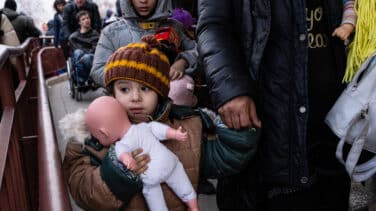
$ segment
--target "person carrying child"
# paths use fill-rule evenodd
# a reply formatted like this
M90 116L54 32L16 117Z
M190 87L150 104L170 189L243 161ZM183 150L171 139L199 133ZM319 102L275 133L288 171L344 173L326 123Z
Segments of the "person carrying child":
M115 151L117 159L117 167L123 165L130 170L135 170L137 163L130 152L140 147L144 148L142 152L151 155L151 160L146 171L140 175L143 183L143 194L150 210L168 210L164 200L163 194L160 183L164 182L178 195L180 199L186 203L190 210L198 210L197 196L181 163L174 153L167 149L160 141L170 140L185 141L189 140L187 132L183 132L182 126L177 129L172 128L162 123L154 121L147 123L131 124L127 114L124 110L119 101L109 96L103 96L94 100L89 106L85 114L85 122L91 134L98 139L103 146L109 146L114 144Z
M132 123L155 121L165 123L173 128L183 127L188 135L188 140L183 142L167 140L162 143L179 158L195 190L196 191L200 173L205 178L215 178L235 174L245 167L254 154L256 148L259 132L254 130L234 131L224 131L220 129L216 130L214 124L201 113L190 108L173 105L167 96L169 91L169 79L168 75L169 67L163 60L164 56L158 48L158 41L149 38L149 40L144 39L145 43L133 43L121 48L114 54L113 59L106 64L104 72L104 82L108 91L122 106L127 113ZM105 147L92 137L84 121L85 111L81 109L74 113L66 115L59 123L60 131L67 143L63 165L65 178L73 198L80 207L89 210L147 210L146 204L141 194L142 182L139 176L149 167L150 159L149 155L142 153L142 147L131 152L138 166L132 171L121 172L113 163L117 158L113 147ZM163 183L162 188L168 210L186 210L184 203ZM213 132L223 131L217 137ZM212 134L211 137L202 135L204 130L206 134Z

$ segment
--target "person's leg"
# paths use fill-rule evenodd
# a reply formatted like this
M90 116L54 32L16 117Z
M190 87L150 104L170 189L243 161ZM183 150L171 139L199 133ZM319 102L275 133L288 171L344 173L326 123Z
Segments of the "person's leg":
M257 175L258 170L251 161L250 163L243 171L238 174L218 179L216 198L218 208L222 211L244 210L248 211L265 210L262 208L258 208L259 200L262 200L262 195L259 190Z
M85 82L88 81L90 74L91 69L93 62L93 54L84 54L81 60L83 69L79 72L79 77L83 79Z
M85 82L84 78L83 78L80 76L83 71L84 67L82 62L82 58L84 55L84 51L80 49L76 49L73 51L72 60L74 67L75 77L77 81L77 82L81 84L81 83Z

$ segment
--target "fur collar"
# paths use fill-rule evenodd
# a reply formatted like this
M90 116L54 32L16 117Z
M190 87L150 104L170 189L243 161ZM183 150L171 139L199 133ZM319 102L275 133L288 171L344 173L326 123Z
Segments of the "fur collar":
M86 127L84 119L85 109L78 109L76 112L65 115L59 122L59 129L65 143L71 142L75 142L79 143L84 144L86 138L90 136L90 134Z

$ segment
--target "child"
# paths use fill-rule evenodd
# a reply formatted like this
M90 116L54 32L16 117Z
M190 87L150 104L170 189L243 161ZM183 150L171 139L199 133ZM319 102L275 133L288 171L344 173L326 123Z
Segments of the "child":
M148 123L131 124L126 113L119 102L114 98L107 96L103 96L93 101L88 108L85 115L85 122L91 134L98 139L101 144L105 146L109 146L115 143L115 150L118 160L130 170L134 170L137 165L130 152L142 146L144 153L149 153L151 160L146 171L141 176L144 185L143 192L150 210L167 210L160 183L165 181L173 191L186 203L190 210L198 210L198 206L196 194L184 170L182 165L176 156L163 145L158 140L174 139L180 141L187 141L188 137L187 132L183 132L181 126L176 130L164 124L153 121Z
M133 42L138 42L146 35L153 35L159 28L166 27L172 27L178 33L180 40L180 46L178 46L181 51L170 68L170 76L171 80L180 79L183 75L183 73L190 73L197 69L197 59L196 42L185 35L184 30L181 24L175 20L169 18L172 14L171 0L120 0L123 15L121 20L108 26L102 31L94 57L94 63L91 71L91 75L95 82L104 87L104 67L109 56L119 48Z
M132 43L119 49L109 58L104 71L104 83L109 92L122 106L127 113L132 123L154 121L164 122L174 128L184 128L188 135L188 140L184 142L167 140L162 143L179 158L194 188L197 189L199 173L205 178L215 178L236 174L244 167L255 151L259 134L248 130L241 132L228 131L218 137L214 134L212 139L203 138L203 128L207 128L208 132L213 132L213 126L207 121L201 120L201 114L187 107L183 108L173 105L167 96L169 91L169 65L167 57L154 46L154 42L146 43ZM72 196L78 205L87 210L116 210L125 208L131 210L147 210L144 200L139 193L142 183L138 176L145 172L150 161L148 154L141 154L142 149L136 149L131 153L137 163L135 171L128 171L124 174L112 163L117 160L113 147L108 148L103 146L92 138L84 122L85 112L81 110L66 116L59 122L61 133L66 141L68 141L63 165L65 177ZM163 193L169 210L186 210L185 206L166 185L162 184ZM223 154L227 159L223 160Z
M354 4L355 0L345 0L344 5L344 9L343 13L342 24L337 28L335 30L332 35L332 36L336 36L345 41L346 40L347 40L351 33L354 31L357 19L354 8Z

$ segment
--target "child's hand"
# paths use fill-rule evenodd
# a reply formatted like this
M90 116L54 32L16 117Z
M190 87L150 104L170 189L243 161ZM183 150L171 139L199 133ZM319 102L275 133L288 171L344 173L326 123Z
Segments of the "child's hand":
M173 80L177 80L182 78L184 74L185 68L187 64L188 63L184 60L186 59L180 59L176 61L171 65L169 74L171 82Z
M175 139L179 141L186 141L188 140L188 136L187 132L183 132L183 130L181 126L175 131Z
M332 34L332 36L336 36L340 38L342 40L347 40L349 36L353 31L355 27L354 26L354 25L349 23L345 23L343 24L339 27L335 29L335 30Z

